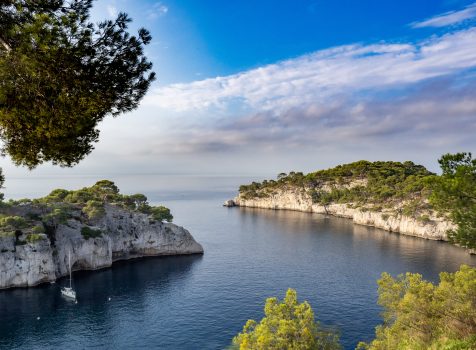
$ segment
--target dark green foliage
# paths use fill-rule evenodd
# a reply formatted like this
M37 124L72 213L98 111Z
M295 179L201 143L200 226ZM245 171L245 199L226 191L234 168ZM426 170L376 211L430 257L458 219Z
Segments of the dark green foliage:
M445 154L439 161L442 171L442 175L431 177L428 181L432 189L432 194L430 198L431 203L443 213L448 213L449 218L459 227L456 230L449 232L449 238L455 243L468 248L476 248L476 159L472 159L471 153Z
M72 212L74 208L70 204L64 203L60 204L54 204L49 207L49 212L43 216L43 221L48 225L57 226L60 224L65 224L72 216Z
M0 218L0 228L4 231L13 231L21 229L27 227L27 222L23 217L19 216L6 216Z
M65 198L69 193L69 191L62 189L55 189L47 196L43 198L45 202L51 203L62 202L63 202Z
M151 208L150 213L151 217L155 220L162 222L163 221L172 222L173 218L171 214L170 209L163 206L157 206L159 207L155 207Z
M3 141L3 152L8 153L16 164L32 168L47 160L63 166L72 166L89 154L99 136L98 123L108 115L116 116L136 108L154 78L154 73L149 73L152 65L144 55L144 46L150 43L151 37L148 31L141 28L136 36L131 36L127 30L130 19L126 14L120 13L115 20L108 20L94 25L89 19L92 0L37 0L8 0L0 2L0 136Z
M100 237L102 235L102 231L100 230L93 229L87 226L85 226L81 228L81 233L84 238L87 239Z
M96 220L102 218L105 214L104 203L100 201L94 200L89 200L86 204L82 209L82 212L87 216L89 220Z

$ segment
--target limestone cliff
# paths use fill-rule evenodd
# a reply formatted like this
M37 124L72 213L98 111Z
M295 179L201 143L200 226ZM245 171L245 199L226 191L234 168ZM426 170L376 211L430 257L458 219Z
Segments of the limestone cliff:
M289 187L288 188L274 189L273 192L261 197L248 198L240 193L233 201L235 206L273 209L280 210L278 209L292 210L315 213L328 214L352 219L354 223L363 225L372 226L393 232L434 240L448 240L446 232L455 226L451 223L429 213L427 220L422 221L415 218L399 214L397 210L373 211L363 208L354 208L351 203L343 204L334 203L325 206L313 203L312 199L307 190L297 188Z
M13 235L0 236L0 288L21 287L33 286L46 282L51 282L68 273L68 256L70 252L73 270L92 270L108 267L117 260L148 256L204 253L202 247L187 230L174 224L151 220L150 216L139 212L126 210L116 206L105 205L105 216L94 222L94 226L86 226L84 222L74 217L59 225L51 232L36 234L33 239L27 239ZM86 238L82 232L85 226L98 233L96 237Z

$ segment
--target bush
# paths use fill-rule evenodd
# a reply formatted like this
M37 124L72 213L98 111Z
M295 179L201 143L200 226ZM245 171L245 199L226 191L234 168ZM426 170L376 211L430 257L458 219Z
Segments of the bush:
M69 193L69 191L62 189L55 189L47 196L41 199L45 202L48 203L52 203L63 202L66 197Z
M83 237L83 238L87 239L99 237L102 235L102 231L100 230L93 229L87 226L85 226L81 228L81 233Z
M153 219L161 222L163 221L172 222L173 218L172 213L171 215L170 209L163 206L159 206L157 207L152 207L150 210L150 214Z
M360 343L358 349L379 350L449 349L476 349L476 269L463 264L456 273L440 272L440 283L436 285L422 279L422 275L410 273L393 278L387 273L382 274L382 278L378 281L379 289L379 303L383 308L384 324L376 328L376 338L370 344Z
M266 300L265 310L265 317L258 323L253 320L248 320L242 331L233 340L233 345L237 347L241 350L262 349L324 349L329 350L341 348L337 334L333 332L324 330L319 323L315 321L313 311L310 305L306 302L298 304L296 291L289 288L282 303L279 303L278 298L270 298Z
M33 233L32 234L28 234L26 238L26 242L30 243L34 243L35 242L43 239L45 237L41 234Z
M429 216L430 215L424 214L426 215L422 215L417 218L417 220L423 223L429 223L431 220Z
M45 233L45 230L43 225L36 225L32 228L32 232L35 234Z
M11 229L12 230L26 228L27 224L26 220L22 217L18 216L6 216L1 218L0 219L0 227L7 229Z
M91 220L96 220L102 218L105 214L104 203L96 200L89 200L86 204L82 209L83 213Z
M65 204L60 204L62 205L55 205L50 208L52 208L50 212L43 217L43 221L47 222L48 223L52 223L53 225L64 224L66 223L68 219L72 217L72 210L73 208Z

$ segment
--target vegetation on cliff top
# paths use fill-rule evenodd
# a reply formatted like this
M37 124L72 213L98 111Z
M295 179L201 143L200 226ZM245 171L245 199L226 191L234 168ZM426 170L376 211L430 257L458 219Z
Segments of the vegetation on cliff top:
M409 162L378 162L360 161L305 175L299 172L281 173L276 180L268 180L240 186L239 190L241 198L246 199L266 198L287 189L298 191L310 197L313 203L319 204L325 207L333 203L340 203L364 210L373 210L382 212L384 216L393 215L403 215L413 217L423 222L430 222L430 215L444 216L458 226L457 230L447 232L451 241L467 248L476 248L476 160L472 159L471 153L445 154L439 161L442 171L440 176L428 171L425 167Z
M434 175L424 167L410 162L371 162L362 160L357 162L338 166L327 170L322 170L305 175L300 172L281 173L276 180L265 180L261 183L254 182L249 185L240 186L240 195L245 198L264 197L268 196L279 189L292 188L300 188L308 193L314 202L326 205L333 203L352 203L356 206L389 204L406 200L415 200L421 198L425 189L425 179Z
M476 269L463 264L457 273L441 272L439 285L424 280L420 274L406 273L395 278L384 272L378 283L379 303L382 307L383 324L377 327L375 339L368 343L360 342L356 348L360 350L404 350L447 349L459 350L476 348ZM241 332L234 338L232 347L242 350L261 349L340 349L337 332L326 330L314 320L314 313L307 301L298 305L295 290L289 289L282 304L275 298L269 298L266 302L264 318L258 323L252 320L248 321Z
M127 195L121 194L114 182L107 180L100 180L93 186L71 191L60 189L55 189L45 197L32 200L28 199L0 201L0 236L16 236L18 244L35 241L45 236L41 233L51 233L60 224L66 224L68 219L75 218L84 224L81 233L87 239L101 236L101 231L90 227L95 225L106 214L105 205L115 206L129 211L147 214L152 221L172 221L173 217L169 209L163 206L151 206L148 202L147 197L142 194Z

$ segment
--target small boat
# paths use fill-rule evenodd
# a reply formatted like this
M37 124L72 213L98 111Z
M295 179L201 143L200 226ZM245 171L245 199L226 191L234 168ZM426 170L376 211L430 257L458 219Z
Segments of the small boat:
M63 287L61 290L61 294L64 296L73 300L76 300L76 293L74 289L72 287L72 280L71 261L71 255L69 251L69 266L70 282L70 286L68 287Z

